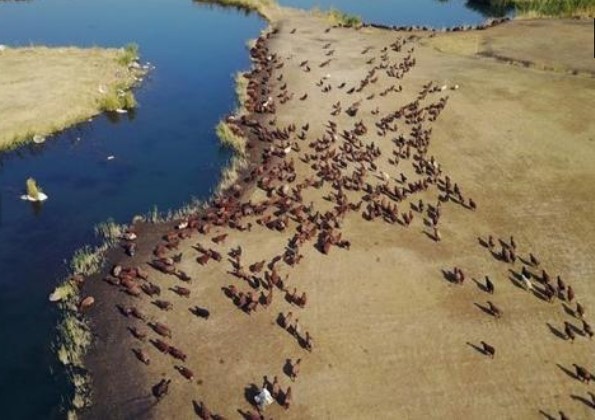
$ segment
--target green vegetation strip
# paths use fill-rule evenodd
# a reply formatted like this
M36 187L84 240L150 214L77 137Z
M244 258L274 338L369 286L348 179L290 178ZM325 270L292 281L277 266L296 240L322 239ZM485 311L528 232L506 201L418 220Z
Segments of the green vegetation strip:
M476 3L488 2L492 6L500 7L515 6L518 16L523 17L591 17L595 16L595 0L475 0Z

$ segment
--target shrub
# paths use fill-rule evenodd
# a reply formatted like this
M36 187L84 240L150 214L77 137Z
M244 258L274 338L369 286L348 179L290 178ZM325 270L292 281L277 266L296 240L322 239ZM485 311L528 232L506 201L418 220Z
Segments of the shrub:
M40 199L39 198L39 193L43 192L34 179L30 177L30 178L27 179L26 184L26 191L28 196L36 200Z

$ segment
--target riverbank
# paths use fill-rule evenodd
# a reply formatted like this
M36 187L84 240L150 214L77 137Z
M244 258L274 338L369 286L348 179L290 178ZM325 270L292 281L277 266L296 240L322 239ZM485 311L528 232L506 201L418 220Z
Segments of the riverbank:
M119 108L132 108L137 104L129 89L139 82L145 72L137 63L138 55L135 48L113 49L50 48L44 47L12 48L6 47L0 51L0 112L3 116L0 122L0 151L5 151L34 140L40 141L49 136L75 124L86 120L106 110L114 111Z
M591 342L579 335L574 344L559 338L566 322L581 327L563 301L545 302L541 293L521 290L516 276L523 263L506 264L498 259L500 244L489 250L480 244L491 235L508 243L514 234L516 255L527 260L529 252L538 256L540 267L531 267L536 290L541 268L571 284L588 313L595 303L595 291L589 279L595 271L591 255L595 252L589 202L595 193L594 150L595 128L585 103L593 102L592 66L577 74L512 65L480 53L486 44L513 50L510 39L493 35L523 32L523 47L514 51L526 61L538 63L543 33L552 22L530 25L514 22L480 32L450 33L406 32L330 27L326 20L303 13L286 12L276 20L251 51L255 64L249 76L246 116L233 124L247 136L248 169L238 177L238 182L196 216L168 224L138 225L135 256L114 250L108 266L141 267L148 275L129 272L118 280L107 272L86 282L84 291L98 299L89 314L98 337L87 359L94 380L95 406L85 414L89 418L169 417L192 418L206 406L212 411L232 418L256 410L250 403L264 379L278 377L283 392L291 385L292 404L288 411L274 403L265 416L289 418L500 417L533 418L563 410L572 418L589 415L587 388L564 372L574 363L588 367ZM547 60L575 69L591 32L591 22L565 21L548 28L582 41L551 48ZM152 392L161 379L170 379L169 392L158 404ZM301 359L301 371L294 383L286 374L289 363ZM494 360L475 350L485 340L497 349ZM456 266L466 272L466 282L454 285L450 272ZM495 284L495 295L487 295L479 285L487 274ZM500 320L488 314L486 300L492 300L504 313ZM293 314L288 331L283 325L289 311ZM250 291L258 303L247 300Z

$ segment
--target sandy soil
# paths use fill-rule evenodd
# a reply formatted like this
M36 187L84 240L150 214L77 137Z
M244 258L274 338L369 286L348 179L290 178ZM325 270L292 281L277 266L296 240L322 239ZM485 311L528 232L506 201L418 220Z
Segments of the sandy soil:
M380 147L381 154L368 169L364 180L374 186L384 184L383 172L389 175L388 186L403 188L401 172L411 181L421 178L413 169L414 158L401 158L397 166L389 162L398 150L393 138L412 139L412 125L399 118L396 132L379 133L374 123L416 100L424 84L459 86L458 90L436 90L419 101L420 108L449 98L437 121L430 121L428 111L418 114L431 139L424 160L434 156L442 169L440 185L447 174L478 207L475 211L452 201L442 203L439 225L442 241L434 241L422 214L414 210L411 225L363 220L366 200L359 211L348 212L337 231L352 243L349 251L333 246L325 256L309 241L298 249L303 258L294 268L280 261L277 266L281 276L289 275L286 286L309 295L304 309L288 303L276 288L272 304L249 315L238 309L220 288L232 284L246 292L251 286L231 275L228 258L199 265L197 243L225 254L241 244L243 267L281 255L299 223L292 221L282 233L259 225L253 215L241 221L254 224L250 233L214 226L208 235L195 233L170 254L183 253L177 266L192 277L190 284L151 269L150 280L162 288L161 298L174 304L171 311L158 310L149 297L131 298L101 280L90 284L85 291L100 297L91 315L100 336L88 358L95 382L95 406L85 414L89 418L197 418L196 404L204 401L211 411L232 419L254 408L249 401L264 377L278 376L282 390L292 387L293 403L288 411L276 403L265 410L266 418L316 419L425 418L558 418L560 409L576 420L594 415L590 393L595 389L573 378L573 362L593 371L593 342L579 334L574 342L563 339L564 321L581 328L581 323L559 298L550 303L516 285L514 277L524 263L505 264L477 240L492 235L507 241L514 234L518 256L527 260L530 251L540 259L540 267L529 267L534 274L543 269L571 284L587 313L585 319L593 325L595 254L595 165L595 125L590 110L595 98L593 74L595 62L581 59L585 52L579 43L552 43L542 50L544 30L586 40L593 32L582 21L513 22L481 33L421 34L334 28L327 32L324 22L302 13L291 13L278 21L279 32L268 40L269 54L277 54L283 66L274 70L269 82L275 98L285 83L293 99L278 105L276 115L258 116L266 127L284 127L294 122L298 128L289 139L299 147L269 167L294 159L297 178L292 187L309 177L318 179L311 165L299 159L315 152L307 145L324 136L329 119L336 123L340 134L362 120L369 130L360 141ZM169 325L174 333L169 342L189 355L185 364L132 337L125 328L133 325L158 338L144 322L120 316L115 304L138 307L149 319ZM506 64L468 48L443 48L465 44L471 37L517 60L559 62L570 69L581 68L579 75ZM159 236L171 229L171 224L140 232L138 253L132 259L117 251L113 261L127 266L146 265ZM377 69L378 81L348 95L375 65L403 63L411 47L416 64L399 80ZM302 336L307 330L314 339L311 353L276 322L280 312L299 318ZM335 191L327 181L322 188L304 188L302 201L323 213L335 205L324 198ZM444 192L432 186L399 202L399 221L418 199L435 206ZM151 395L151 387L164 377L172 380L169 394L157 403ZM283 371L287 359L302 358L300 375L293 383ZM442 272L460 266L468 278L462 285L450 283ZM243 201L259 202L267 197L261 189L245 184ZM483 339L497 349L493 360L475 349ZM499 320L480 309L492 300L504 313ZM495 284L495 294L490 296L477 285L488 274ZM142 348L152 359L147 367L136 359L131 348ZM208 321L197 317L188 310L196 305L210 310ZM179 297L168 289L177 285L191 289L190 298ZM173 368L184 364L196 375L190 382ZM360 201L364 191L345 191L350 204ZM362 100L356 117L344 113L352 103ZM305 123L311 124L304 141L295 137ZM228 232L224 245L212 243L213 236ZM347 142L339 135L330 148L337 151ZM341 115L330 116L335 102L341 101ZM348 162L341 174L351 174L357 165ZM402 92L379 93L392 86L402 85ZM390 49L392 42L406 42L399 52ZM517 43L511 34L522 34L522 42ZM252 137L248 144L263 145Z
M98 101L102 95L100 87L107 92L119 83L129 87L134 81L127 67L115 61L122 52L115 49L91 49L35 47L31 48L8 48L0 52L0 138L0 150L14 147L23 141L30 140L35 134L47 135L89 118L99 113Z

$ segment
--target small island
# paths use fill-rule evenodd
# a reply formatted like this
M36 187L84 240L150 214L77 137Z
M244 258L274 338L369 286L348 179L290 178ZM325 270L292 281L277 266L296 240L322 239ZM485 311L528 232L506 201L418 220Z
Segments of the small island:
M41 46L18 48L3 46L0 50L0 145L0 151L10 150L30 141L38 143L43 142L46 136L58 132L75 124L86 120L104 111L113 111L135 107L136 103L130 89L140 81L145 71L138 63L138 48L133 44L120 49L84 48L50 48Z

